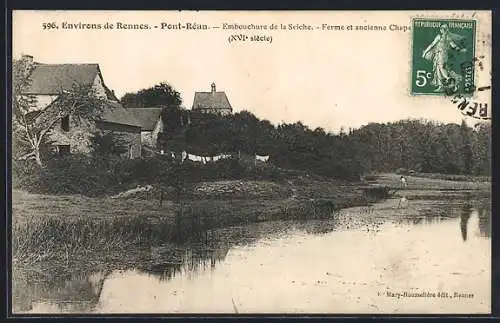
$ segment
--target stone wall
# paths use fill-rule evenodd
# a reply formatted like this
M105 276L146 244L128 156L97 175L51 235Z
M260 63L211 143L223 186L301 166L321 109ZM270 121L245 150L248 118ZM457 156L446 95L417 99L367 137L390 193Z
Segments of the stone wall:
M72 153L91 154L91 140L93 133L96 129L93 123L84 121L78 122L72 118L70 118L70 124L69 131L64 131L61 126L61 122L55 125L55 127L50 131L49 139L52 143L52 144L57 146L62 145L69 145Z
M106 122L99 122L95 124L98 130L105 131L111 131L124 140L128 142L130 149L130 158L141 158L141 131L140 127L129 126L127 125L117 124Z
M80 153L81 154L89 154L92 152L91 139L96 131L111 131L125 141L130 145L130 155L125 156L123 157L140 158L141 156L141 132L139 127L117 124L106 122L99 122L95 123L91 122L77 122L70 117L70 124L69 131L62 131L61 124L57 124L51 132L49 137L53 145L69 145L72 154Z
M150 131L143 131L142 130L141 135L142 144L149 147L156 147L156 140L153 140L153 133Z

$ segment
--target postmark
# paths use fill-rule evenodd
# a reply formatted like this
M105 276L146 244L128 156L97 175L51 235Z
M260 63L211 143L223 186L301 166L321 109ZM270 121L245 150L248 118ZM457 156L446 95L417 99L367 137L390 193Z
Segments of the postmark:
M412 54L411 77L411 95L450 95L451 93L472 96L475 90L475 73L473 60L475 56L476 20L452 19L433 19L415 18L412 22Z
M445 93L452 103L464 116L476 119L487 120L491 120L491 108L489 102L485 97L491 90L491 85L480 85L481 81L476 75L476 82L479 85L473 86L474 94L473 98L470 95L458 93L452 89L448 89ZM475 72L483 71L484 70L482 59L484 59L484 54L478 57L475 57L472 62L464 62L461 66L475 66L476 68Z
M476 99L472 99L469 97L458 93L451 96L450 102L455 105L458 109L464 116L471 117L476 119L489 120L491 119L491 111L488 106L488 102L482 102ZM490 85L477 88L477 91L486 91L491 89Z

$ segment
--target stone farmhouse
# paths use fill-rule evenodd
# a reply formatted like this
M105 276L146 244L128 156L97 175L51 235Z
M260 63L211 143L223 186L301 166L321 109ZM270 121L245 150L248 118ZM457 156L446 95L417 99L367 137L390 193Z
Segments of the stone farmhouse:
M121 138L127 145L127 150L124 157L131 158L141 158L141 124L132 113L126 110L118 101L114 93L105 84L100 68L98 64L45 64L34 62L31 55L23 55L22 59L31 65L31 85L25 94L35 95L37 104L33 111L42 111L50 107L61 91L70 90L75 83L82 85L92 86L98 96L106 100L107 106L99 121L90 121L83 125L75 121L69 113L50 133L50 138L58 154L81 153L91 153L91 138L94 132L112 132Z
M161 116L163 108L161 107L151 107L147 108L128 108L127 110L132 113L141 125L141 137L142 145L152 148L157 148L157 140L160 133L164 131L164 124Z

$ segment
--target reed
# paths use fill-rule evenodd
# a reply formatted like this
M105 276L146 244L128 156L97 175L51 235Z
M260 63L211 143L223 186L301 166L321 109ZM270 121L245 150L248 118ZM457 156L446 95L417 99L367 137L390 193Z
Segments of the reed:
M126 249L132 247L144 246L170 239L172 231L167 223L162 223L158 225L139 216L98 220L94 218L82 218L75 220L70 220L60 217L47 219L32 217L20 223L14 223L12 227L12 250L13 261L30 262L35 262L52 258L58 258L62 259L99 252L106 252Z
M32 263L56 258L62 261L69 261L75 257L82 258L96 254L122 254L133 248L148 248L166 243L182 243L188 239L197 236L202 237L207 230L247 223L270 220L324 219L332 216L335 211L348 205L327 199L290 201L284 200L255 203L246 202L220 203L216 201L193 202L177 204L176 211L169 215L152 217L144 216L139 210L117 217L105 217L101 218L94 216L68 217L30 216L18 221L14 218L12 229L12 248L13 262Z

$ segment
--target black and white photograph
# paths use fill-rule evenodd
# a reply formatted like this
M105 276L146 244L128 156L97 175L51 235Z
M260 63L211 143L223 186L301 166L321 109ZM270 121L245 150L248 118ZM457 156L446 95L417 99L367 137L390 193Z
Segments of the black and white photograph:
M492 11L472 11L126 11L14 10L12 14L12 62L11 251L11 315L206 314L491 314L491 112Z

